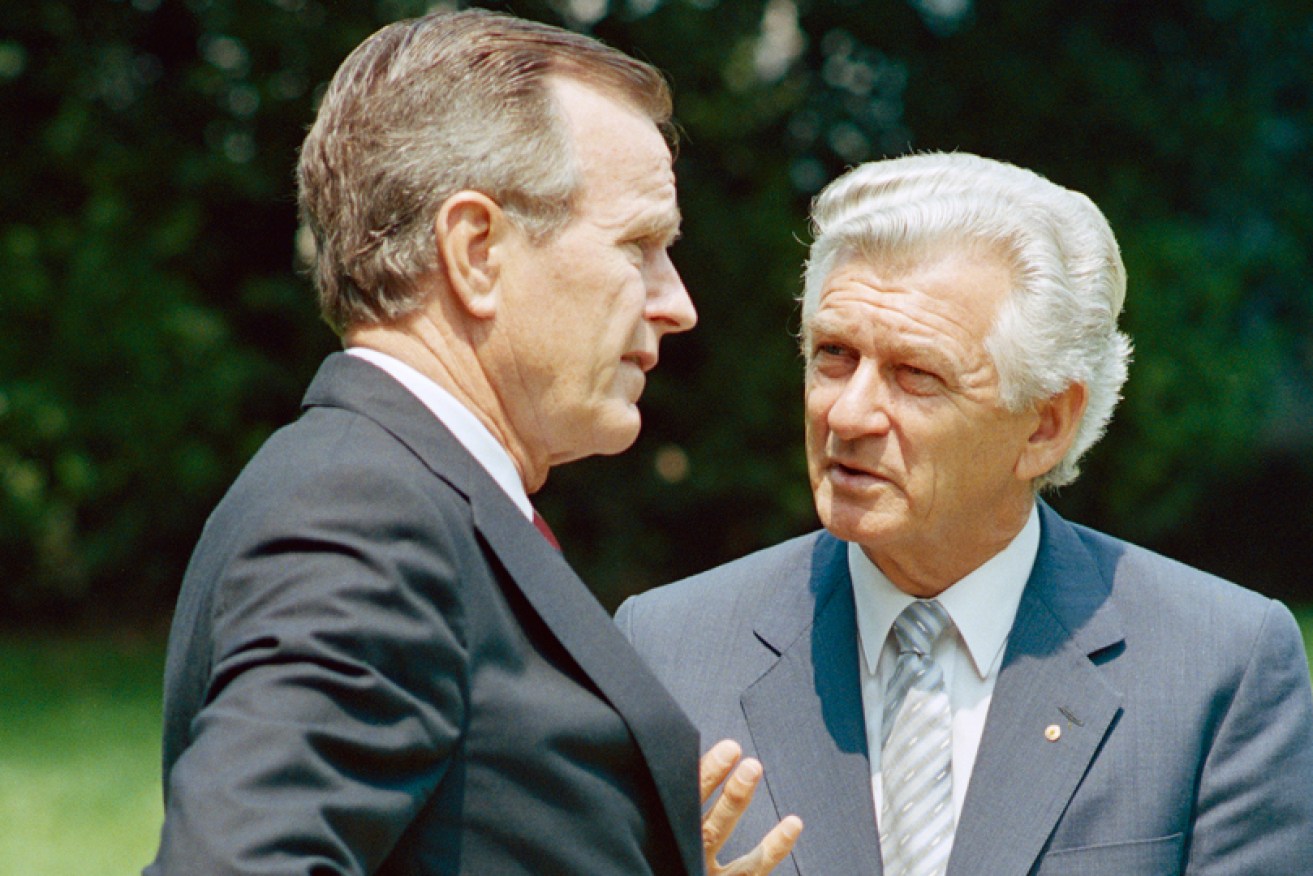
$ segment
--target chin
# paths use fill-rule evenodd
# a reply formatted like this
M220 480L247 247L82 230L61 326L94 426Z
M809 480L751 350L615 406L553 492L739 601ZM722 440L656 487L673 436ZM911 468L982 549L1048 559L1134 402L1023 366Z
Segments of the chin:
M899 526L901 519L873 508L866 504L859 504L835 498L827 489L821 489L815 496L815 503L819 519L827 530L838 539L864 545L875 544L887 539Z
M630 405L630 415L622 418L607 417L607 422L596 432L594 453L598 455L614 455L624 452L633 446L641 431L641 420L636 407Z

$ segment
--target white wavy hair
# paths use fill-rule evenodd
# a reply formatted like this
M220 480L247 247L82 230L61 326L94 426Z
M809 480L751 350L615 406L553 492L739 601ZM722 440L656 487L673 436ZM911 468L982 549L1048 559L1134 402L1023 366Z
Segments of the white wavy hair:
M981 245L1010 263L1014 286L984 344L999 373L1002 402L1009 410L1021 411L1080 382L1087 388L1088 402L1070 450L1055 467L1034 482L1036 491L1070 484L1079 474L1079 461L1104 433L1127 375L1132 343L1116 326L1125 299L1126 277L1116 240L1104 216L1088 198L1017 166L964 153L930 153L862 164L832 182L814 200L812 210L813 241L805 271L801 321L805 346L822 287L833 270L850 259L900 264L953 247Z

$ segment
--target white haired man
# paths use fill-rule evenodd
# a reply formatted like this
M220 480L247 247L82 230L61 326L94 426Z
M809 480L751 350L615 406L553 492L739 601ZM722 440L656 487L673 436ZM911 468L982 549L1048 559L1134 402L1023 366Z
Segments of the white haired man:
M530 500L555 464L627 448L639 433L638 401L664 335L693 327L695 310L667 252L680 223L668 143L669 93L658 71L582 35L474 10L399 22L365 40L335 74L301 152L301 208L317 243L315 275L322 310L348 349L327 359L307 392L302 417L268 440L208 521L182 586L166 666L164 749L165 818L159 855L147 874L636 874L765 873L788 852L802 825L790 818L741 859L723 867L714 858L761 774L729 741L715 747L698 767L698 735L538 526ZM699 805L722 782L724 791L703 817Z
M616 620L704 733L745 739L767 768L766 788L741 822L749 833L785 810L803 815L808 830L780 871L801 874L990 874L1291 874L1307 872L1313 853L1313 694L1298 626L1282 604L1063 519L1036 497L1039 490L1074 480L1079 459L1105 429L1126 375L1130 344L1116 326L1125 293L1124 268L1107 221L1088 199L1016 167L964 154L930 154L864 164L835 181L817 199L803 307L806 449L815 505L825 529L626 602Z

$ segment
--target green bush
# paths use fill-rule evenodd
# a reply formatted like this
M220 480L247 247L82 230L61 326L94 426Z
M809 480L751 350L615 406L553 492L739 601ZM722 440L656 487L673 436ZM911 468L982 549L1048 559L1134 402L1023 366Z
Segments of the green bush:
M800 368L792 337L808 200L821 184L855 162L916 149L964 149L1026 165L1087 193L1111 216L1132 274L1127 322L1138 348L1125 403L1081 481L1058 500L1080 520L1151 544L1195 531L1220 490L1270 471L1273 453L1309 460L1313 301L1304 290L1313 267L1313 55L1304 3L1072 3L1060 0L948 4L835 0L627 0L605 3L523 0L517 13L591 31L669 71L686 137L678 167L687 234L674 253L703 316L698 332L669 341L645 402L645 433L631 453L554 472L540 503L576 564L607 602L814 526L801 455ZM431 7L424 0L36 0L7 9L0 59L5 101L0 129L0 327L0 618L151 620L168 611L187 557L209 510L264 435L295 415L303 385L334 339L318 319L298 268L292 168L319 89L351 48L381 23ZM1301 543L1270 535L1264 562L1246 565L1246 584L1312 599ZM1299 533L1313 525L1308 462L1260 502L1285 508ZM1224 524L1200 541L1231 538Z

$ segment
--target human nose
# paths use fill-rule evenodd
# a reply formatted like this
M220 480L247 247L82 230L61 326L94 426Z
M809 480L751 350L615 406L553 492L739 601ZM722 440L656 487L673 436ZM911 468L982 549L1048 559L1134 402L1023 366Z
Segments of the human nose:
M888 431L891 424L888 408L889 394L878 368L869 360L863 360L851 374L836 396L827 413L827 420L832 434L843 440L852 440L868 435L879 435Z
M648 302L645 315L647 319L660 324L663 333L687 332L697 324L697 313L683 281L668 255L663 251L648 277Z

